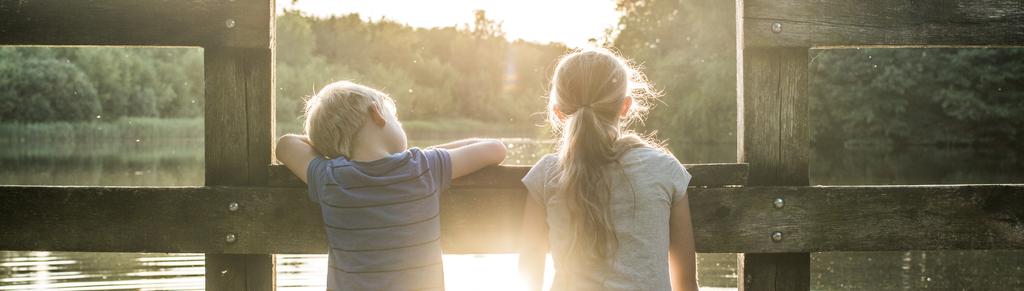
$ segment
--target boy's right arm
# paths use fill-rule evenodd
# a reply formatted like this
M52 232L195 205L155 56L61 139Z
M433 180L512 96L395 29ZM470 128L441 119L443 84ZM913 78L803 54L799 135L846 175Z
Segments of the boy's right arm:
M283 163L287 168L304 182L307 182L307 170L310 162L318 155L315 150L310 144L307 136L302 135L286 134L278 139L276 147L276 158Z
M505 159L507 150L505 146L501 141L492 139L474 139L470 140L459 141L443 145L435 146L448 149L450 159L452 166L452 179L459 178L488 166L500 164Z

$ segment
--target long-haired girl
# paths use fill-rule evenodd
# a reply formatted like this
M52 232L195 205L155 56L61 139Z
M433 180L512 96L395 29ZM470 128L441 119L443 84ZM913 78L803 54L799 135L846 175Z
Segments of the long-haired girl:
M525 206L519 271L529 290L540 290L543 280L545 254L550 248L556 271L551 290L696 290L694 243L686 190L691 177L674 156L659 145L626 129L630 123L642 119L649 100L658 96L643 75L615 53L602 49L586 49L562 57L555 70L551 83L548 112L559 139L557 152L543 157L522 180L530 193Z

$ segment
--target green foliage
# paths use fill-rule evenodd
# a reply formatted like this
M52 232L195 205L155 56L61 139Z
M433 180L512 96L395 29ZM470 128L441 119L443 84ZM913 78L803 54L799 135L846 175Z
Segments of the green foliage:
M476 22L463 28L451 27L423 29L411 27L388 20L365 21L357 14L326 18L306 16L294 11L286 11L278 19L279 46L277 51L278 119L283 120L297 120L301 115L303 99L331 81L350 80L383 90L397 100L400 117L407 120L468 119L486 122L527 123L529 115L543 109L546 78L555 59L568 49L560 45L543 45L520 41L510 42L505 39L499 24L487 18L483 11L476 12Z
M350 80L381 89L396 98L401 119L429 125L410 129L443 128L438 121L471 120L477 124L536 125L536 113L543 111L548 81L557 58L569 49L560 44L543 44L506 40L500 22L489 19L484 11L475 12L475 22L458 27L416 28L385 19L368 21L355 14L325 18L314 17L287 10L277 18L277 48L276 57L277 117L285 130L297 129L304 99L331 81ZM814 51L810 61L812 138L816 143L842 143L852 141L892 143L1016 143L1024 141L1024 49L851 49ZM0 52L0 122L115 121L121 118L201 118L203 99L203 62L201 49L1 47ZM635 61L664 94L645 126L677 147L686 142L734 144L736 110L734 4L726 1L616 0L621 16L618 27L608 31L603 45L613 46Z
M817 142L828 143L862 140L892 142L903 144L927 144L944 143L963 144L980 143L991 144L998 143L1009 144L1024 141L1024 70L1024 49L847 49L823 51L812 54L811 75L811 113L815 120L811 130Z
M122 117L198 117L202 114L203 75L201 50L196 49L172 48L71 48L2 47L0 51L0 108L0 120L29 122L52 121L113 120Z
M67 121L92 119L101 112L96 90L85 74L74 65L50 56L50 51L20 51L10 48L0 48L0 59L9 60L0 63L0 120L6 121L10 120L33 121L56 120Z
M817 50L812 53L810 95L812 138L815 143L844 143L849 141L891 144L1011 144L1024 142L1024 57L1024 49L966 48L962 49L881 49ZM614 46L646 67L647 76L665 93L663 106L652 111L647 127L659 130L659 136L673 141L718 142L733 143L735 127L735 41L734 2L706 0L683 1L669 0L617 0L618 8L623 14L617 30L611 32Z
M649 129L657 130L660 138L668 138L673 145L682 142L717 143L735 143L735 51L734 4L730 2L710 0L685 1L667 0L617 0L618 9L624 14L611 44L621 50L622 54L643 65L643 69L650 79L664 94L658 107L651 111L647 125Z

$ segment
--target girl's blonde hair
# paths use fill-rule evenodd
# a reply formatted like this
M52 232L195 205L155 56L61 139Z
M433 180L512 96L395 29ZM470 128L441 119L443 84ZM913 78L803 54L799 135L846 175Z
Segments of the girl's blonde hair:
M629 149L643 146L661 148L660 146L626 129L633 121L641 121L648 108L648 102L658 96L644 76L625 59L606 49L596 48L576 51L562 57L557 65L551 83L549 102L549 118L556 133L560 136L557 148L560 192L567 196L568 208L574 226L569 253L578 263L605 262L617 251L618 241L611 215L611 182L606 175L607 169L614 164L618 165L619 158ZM620 113L627 98L632 98L632 103L625 116L620 118Z

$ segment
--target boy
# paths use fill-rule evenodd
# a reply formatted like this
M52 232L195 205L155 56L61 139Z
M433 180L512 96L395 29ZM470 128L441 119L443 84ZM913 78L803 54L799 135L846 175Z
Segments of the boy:
M440 245L439 194L447 189L452 179L460 177L487 166L502 163L507 150L500 141L479 139L458 141L425 149L407 148L406 134L397 119L394 103L386 94L365 86L343 81L327 85L307 102L304 129L307 136L283 135L277 142L277 158L308 185L310 199L320 204L330 248L327 288L331 290L444 290Z

